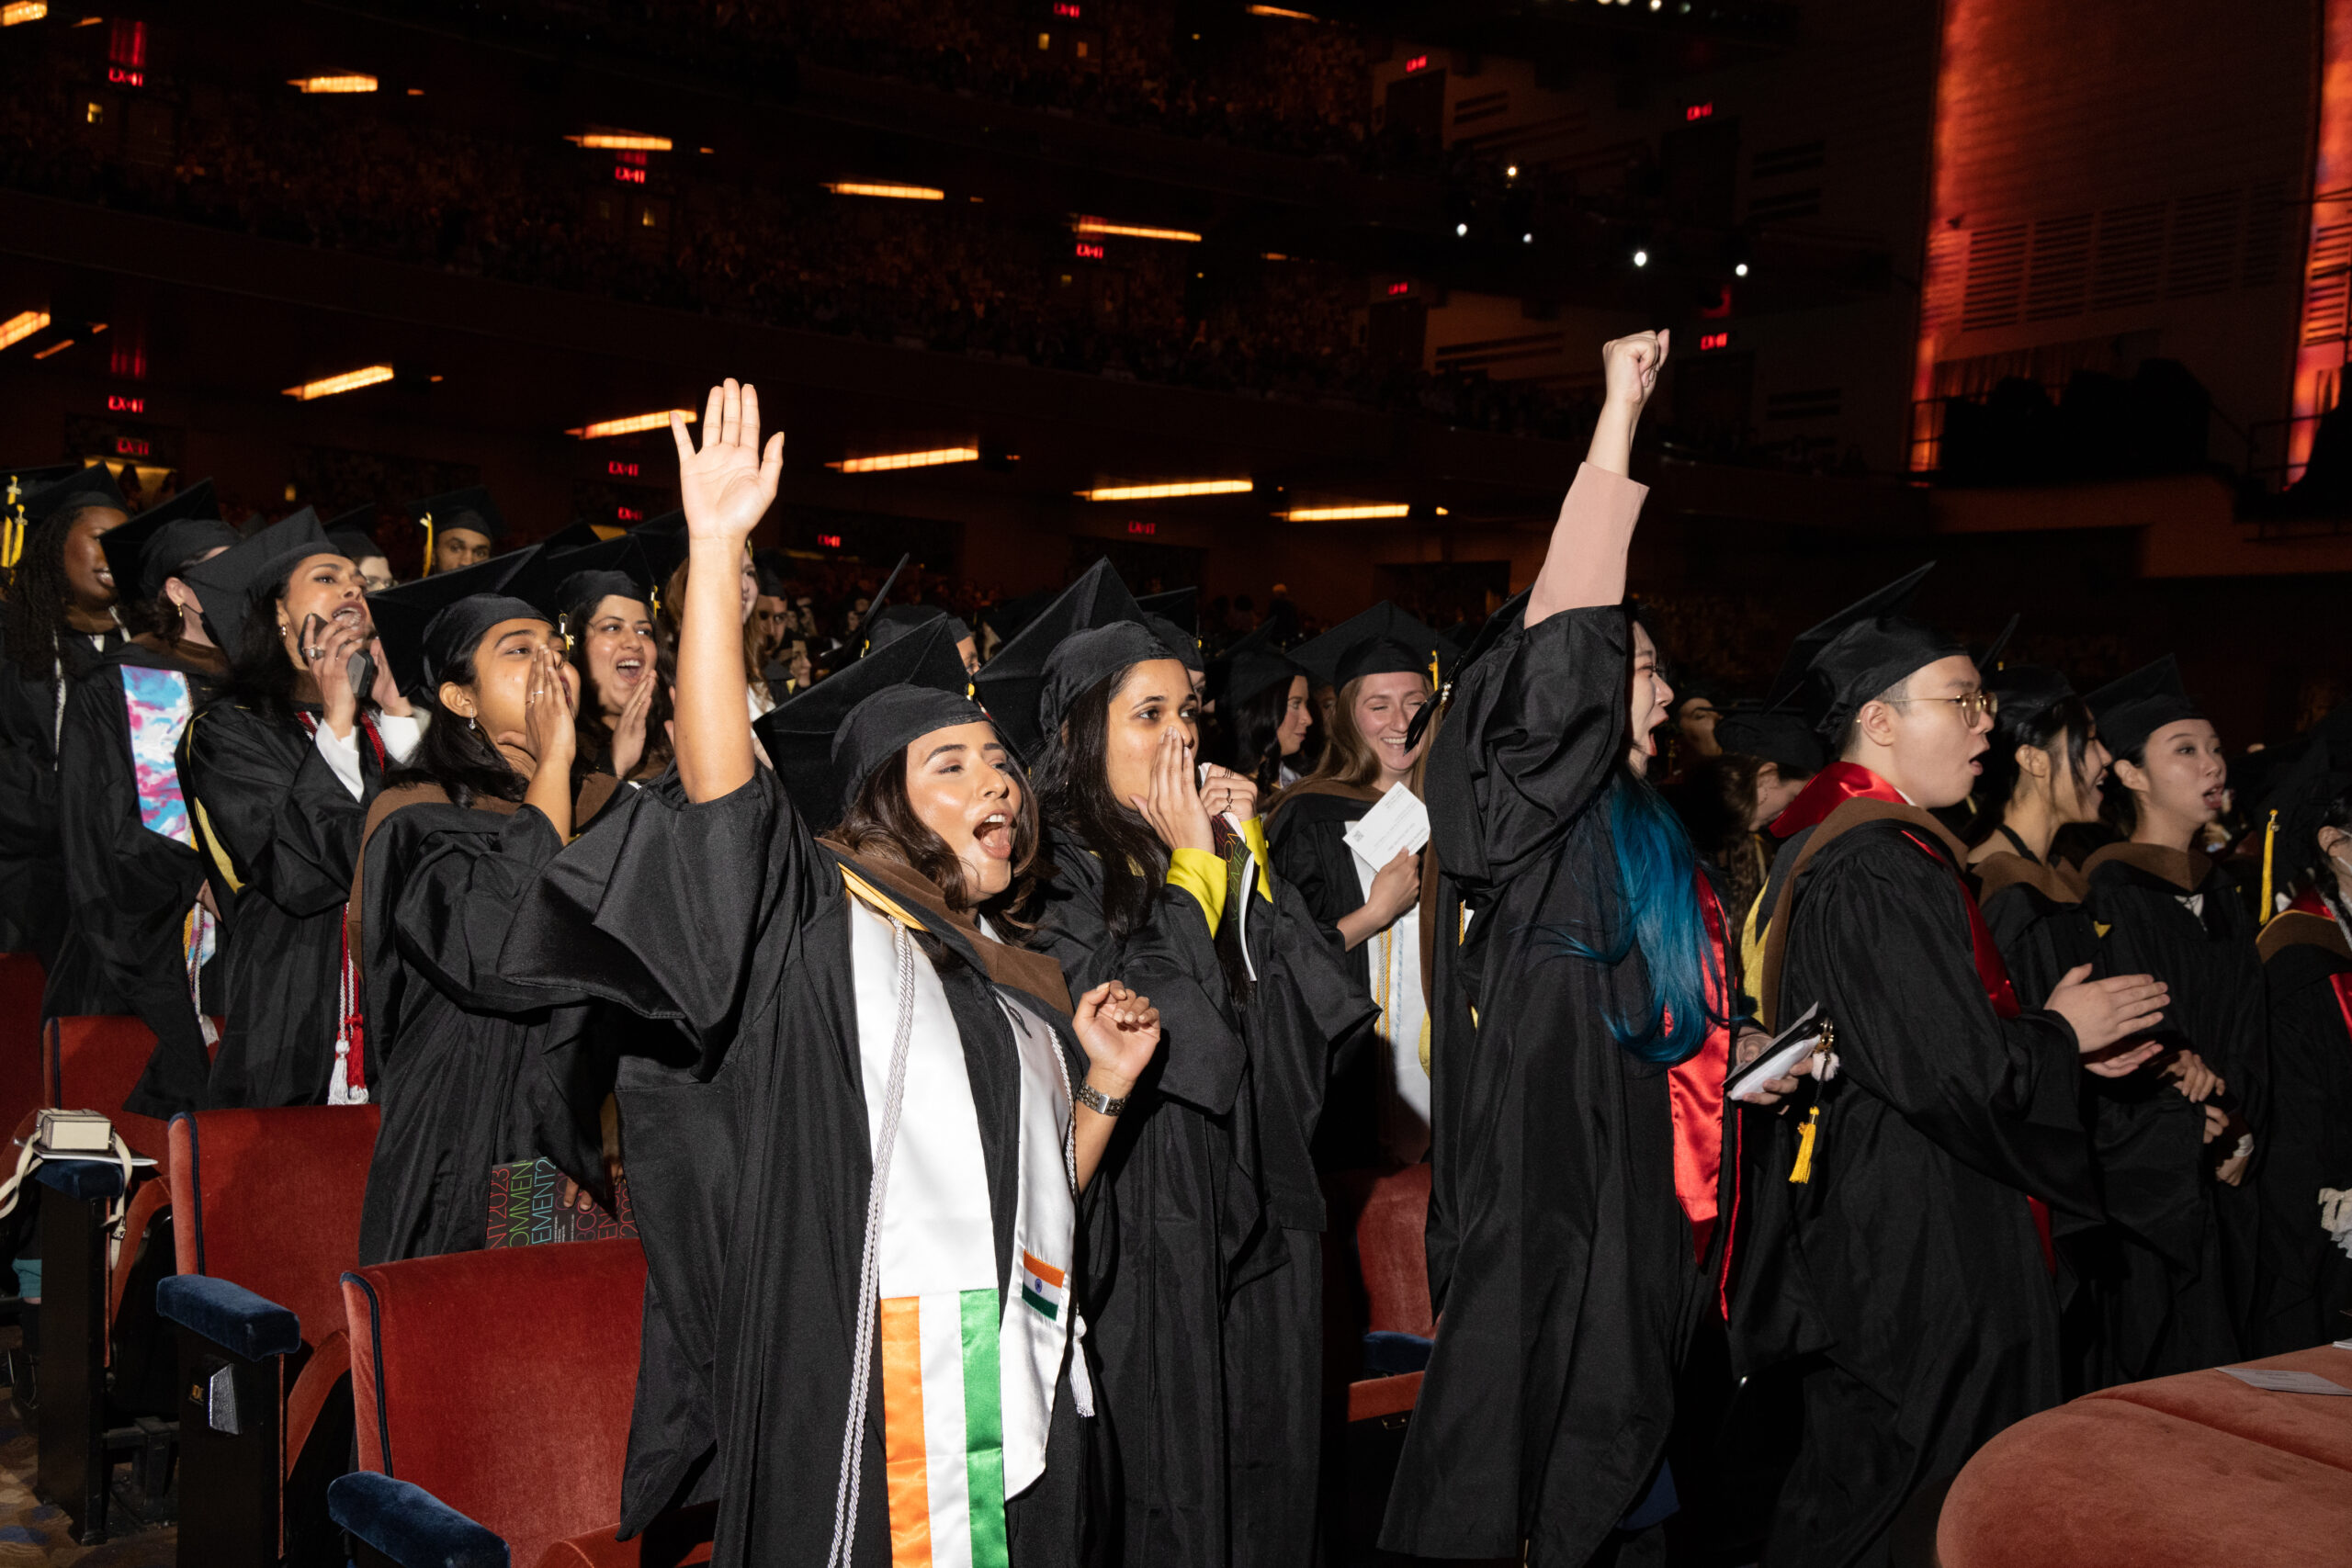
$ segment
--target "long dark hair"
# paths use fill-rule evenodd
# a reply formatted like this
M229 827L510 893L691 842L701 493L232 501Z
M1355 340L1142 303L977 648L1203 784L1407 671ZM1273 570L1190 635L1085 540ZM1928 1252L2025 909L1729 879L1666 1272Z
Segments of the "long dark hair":
M2065 740L2063 761L2079 783L2096 723L2084 699L2071 694L2052 705L2038 708L2014 704L1996 712L1987 750L1983 756L1978 798L1984 804L1964 835L1970 848L1983 842L1998 829L2025 776L2015 757L2019 747L2032 747L2059 761L2055 747L2063 735Z
M441 704L437 686L414 701L425 716L424 733L410 762L386 776L386 787L422 784L437 784L459 807L470 807L478 797L487 796L513 802L524 800L529 784L476 724L452 712ZM441 671L442 681L468 686L476 679L472 649Z
M563 610L561 624L578 646L571 660L578 671L581 683L580 701L575 716L575 784L589 773L610 770L613 731L602 710L602 699L584 653L588 625L603 598L619 596L601 593ZM656 682L647 716L645 744L636 773L644 774L648 761L668 755L667 725L673 715L670 693L673 679L673 659L669 641L662 634L661 621L652 615L649 605L649 619L654 620L654 668L643 677Z
M8 586L6 647L6 656L28 678L49 683L56 678L61 639L68 625L67 615L74 598L63 561L64 547L71 532L86 513L99 509L95 505L71 508L43 521L30 533Z
M916 813L908 786L904 758L893 765L879 766L866 778L840 823L828 834L861 852L881 852L902 861L936 886L950 908L962 913L977 907L965 884L962 860ZM1007 764L1018 786L1018 805L1013 813L1012 883L1005 894L997 897L1005 909L1019 908L1028 898L1035 883L1032 873L1041 840L1036 796L1018 766L1008 759ZM1019 921L991 919L998 929Z
M1286 675L1232 704L1230 768L1254 778L1262 790L1278 782L1283 759L1279 749L1278 732L1287 716L1289 700L1295 675ZM1301 760L1306 761L1304 741Z
M293 723L297 708L297 681L300 672L288 654L274 608L284 602L292 576L291 571L266 600L253 606L245 620L238 648L224 650L231 665L224 689L225 699L280 722ZM360 713L372 715L376 706L371 692L356 693Z

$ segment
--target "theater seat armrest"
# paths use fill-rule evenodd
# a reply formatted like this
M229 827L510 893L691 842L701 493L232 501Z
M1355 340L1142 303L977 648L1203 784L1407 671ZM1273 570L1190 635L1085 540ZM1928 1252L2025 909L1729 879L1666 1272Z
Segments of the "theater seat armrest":
M170 1275L157 1281L158 1314L251 1361L291 1352L300 1345L300 1325L295 1313L230 1281L206 1275Z
M36 1180L77 1201L119 1197L124 1190L121 1168L116 1160L51 1158L42 1160L33 1174Z
M511 1568L508 1542L414 1484L368 1471L337 1477L328 1487L328 1510L335 1524L401 1568Z
M1432 1355L1433 1340L1429 1337L1398 1331L1374 1330L1363 1336L1363 1358L1365 1373L1374 1377L1393 1376L1425 1371Z

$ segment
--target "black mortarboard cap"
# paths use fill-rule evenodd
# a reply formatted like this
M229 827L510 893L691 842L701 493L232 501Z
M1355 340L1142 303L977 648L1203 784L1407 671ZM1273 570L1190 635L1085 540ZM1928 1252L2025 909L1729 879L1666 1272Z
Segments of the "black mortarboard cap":
M22 502L28 528L38 526L51 517L84 507L103 506L126 511L128 507L108 467L102 462L76 468L26 494Z
M1126 622L1141 629L1139 607L1106 559L1098 559L1008 639L977 676L980 696L1013 749L1026 757L1035 757L1045 735L1038 726L1039 699L1045 682L1046 667L1057 646L1078 632Z
M302 560L320 555L339 553L327 536L313 510L308 506L252 534L223 554L187 569L181 576L198 593L208 632L216 646L233 658L241 650L245 625L260 601L273 594Z
M1143 621L1172 656L1183 662L1189 671L1205 671L1205 664L1198 638L1174 619L1146 608L1143 613Z
M982 623L992 629L1001 640L1008 640L1019 633L1055 601L1060 591L1048 589L1002 601L984 611L981 616Z
M833 825L876 766L932 729L989 717L967 696L969 682L946 625L936 620L787 698L752 726L795 808L812 829L820 831ZM919 698L891 700L862 712L879 694L904 689L917 690Z
M1139 664L1175 658L1148 628L1138 622L1118 622L1073 634L1057 644L1047 657L1037 694L1035 721L1040 737L1056 734L1079 696L1120 672ZM1190 695L1189 681L1178 695Z
M369 611L395 682L405 694L426 693L438 683L431 675L440 665L427 654L428 629L440 612L469 597L504 596L514 577L536 563L540 552L537 545L460 570L423 578L368 596ZM526 604L529 614L551 619L541 611Z
M207 479L184 488L171 499L107 531L99 539L119 598L151 601L178 570L216 547L234 547L241 539L234 527L219 519L212 479Z
M378 510L376 503L371 502L326 522L323 525L328 536L348 557L356 561L373 556L382 556L385 552L375 537Z
M1430 678L1433 665L1442 671L1443 640L1434 629L1389 601L1384 601L1290 651L1317 684L1340 686L1366 674L1415 671Z
M1978 660L1986 688L1997 696L2000 720L2016 731L2035 725L2051 711L2077 694L2064 673L2047 666L2019 663L1994 670L1987 660Z
M583 521L576 521L539 542L545 554L553 555L594 546L605 541L594 524Z
M531 558L508 578L501 591L532 604L552 622L593 598L613 593L646 600L653 588L653 578L640 544L633 536L624 535L616 538L560 550L552 547L553 540L540 542Z
M0 516L14 518L34 491L80 472L85 466L77 462L44 465L11 465L0 468Z
M1883 587L1805 631L1795 639L1767 699L1768 709L1796 705L1824 741L1834 745L1860 707L1926 665L1966 650L1958 641L1908 616L1905 612L1920 583L1935 567L1932 561Z
M968 626L939 606L925 604L899 604L888 606L879 615L869 615L864 644L865 654L869 657L872 652L905 637L934 621L944 620L948 626L951 641L959 641L973 635Z
M2000 668L2004 657L2021 622L2021 614L2013 613L1989 646L1980 654L1972 649L1972 657L1979 668L1980 673L1989 684L1994 672Z
M478 646L484 635L499 624L514 620L548 620L532 604L504 593L476 593L458 600L435 612L424 626L414 662L419 673L418 690L433 693L454 667ZM393 657L390 644L386 645L387 658Z
M870 599L861 620L861 630L871 626L888 606L891 592L910 561L910 553L904 552Z
M2103 744L2118 758L2140 756L2151 734L2174 722L2203 716L2183 684L2175 656L2168 654L2086 695Z
M1275 642L1276 626L1268 622L1236 641L1220 661L1216 686L1221 713L1229 715L1233 707L1248 701L1279 682L1286 684L1292 679L1307 672L1305 667L1280 649Z
M1823 744L1804 717L1793 709L1770 710L1754 703L1736 703L1723 714L1715 728L1715 739L1724 751L1758 757L1774 763L1785 776L1809 776L1818 773L1825 764Z
M1186 587L1163 592L1137 596L1138 606L1146 615L1163 616L1183 630L1188 637L1193 638L1197 652L1198 625L1198 588Z
M1440 690L1441 700L1450 697L1452 687L1480 660L1484 658L1508 632L1522 624L1525 608L1532 594L1532 585L1509 598L1487 616L1453 663L1447 683ZM1423 705L1408 725L1408 748L1419 746L1422 736L1445 705L1442 700Z
M435 536L455 529L469 529L484 535L494 545L503 538L508 528L487 487L470 486L410 502L411 517L422 526L428 522Z

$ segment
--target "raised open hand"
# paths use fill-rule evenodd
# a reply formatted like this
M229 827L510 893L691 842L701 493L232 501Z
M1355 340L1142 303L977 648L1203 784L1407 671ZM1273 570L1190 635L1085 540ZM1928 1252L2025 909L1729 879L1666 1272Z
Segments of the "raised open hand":
M680 458L680 489L690 538L739 538L749 534L772 504L780 480L784 434L775 433L762 449L758 400L754 387L729 378L708 393L701 450L695 450L682 414L673 412L670 423Z

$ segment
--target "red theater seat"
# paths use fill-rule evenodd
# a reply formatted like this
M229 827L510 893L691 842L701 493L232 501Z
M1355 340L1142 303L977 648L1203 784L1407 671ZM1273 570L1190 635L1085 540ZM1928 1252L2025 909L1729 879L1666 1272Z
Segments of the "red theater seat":
M2352 1559L2352 1398L2257 1390L2216 1369L2097 1392L2010 1427L1982 1448L1952 1483L1939 1522L1936 1551L1942 1568L2335 1568ZM2306 1371L2352 1388L2352 1351L2320 1348L2245 1364Z
M46 976L37 956L28 953L0 953L0 1129L15 1129L29 1112L44 1103L45 1080L41 1001Z
M44 1034L42 1105L91 1110L105 1114L135 1154L153 1158L166 1175L170 1156L169 1137L164 1122L125 1111L122 1104L144 1071L157 1041L146 1023L130 1015L66 1016L49 1020Z
M1435 1327L1426 1269L1425 1235L1430 1189L1430 1167L1422 1163L1386 1173L1346 1172L1326 1179L1330 1227L1327 1238L1327 1328L1344 1396L1331 1391L1346 1424L1336 1492L1327 1499L1327 1512L1339 1522L1345 1547L1369 1559L1408 1425L1420 1388Z
M335 1515L362 1543L361 1562L448 1561L452 1539L502 1543L514 1568L642 1568L708 1560L708 1511L677 1516L628 1543L614 1540L639 1360L645 1263L635 1240L610 1240L454 1254L371 1266L346 1275L342 1287L354 1353L354 1397L360 1472L335 1483Z
M158 1287L158 1310L180 1326L182 1467L179 1551L185 1562L271 1564L326 1551L335 1533L325 1508L325 1485L349 1463L349 1359L338 1280L356 1262L360 1213L379 1120L377 1108L362 1106L210 1111L175 1117L170 1125L171 1173L179 1274Z

